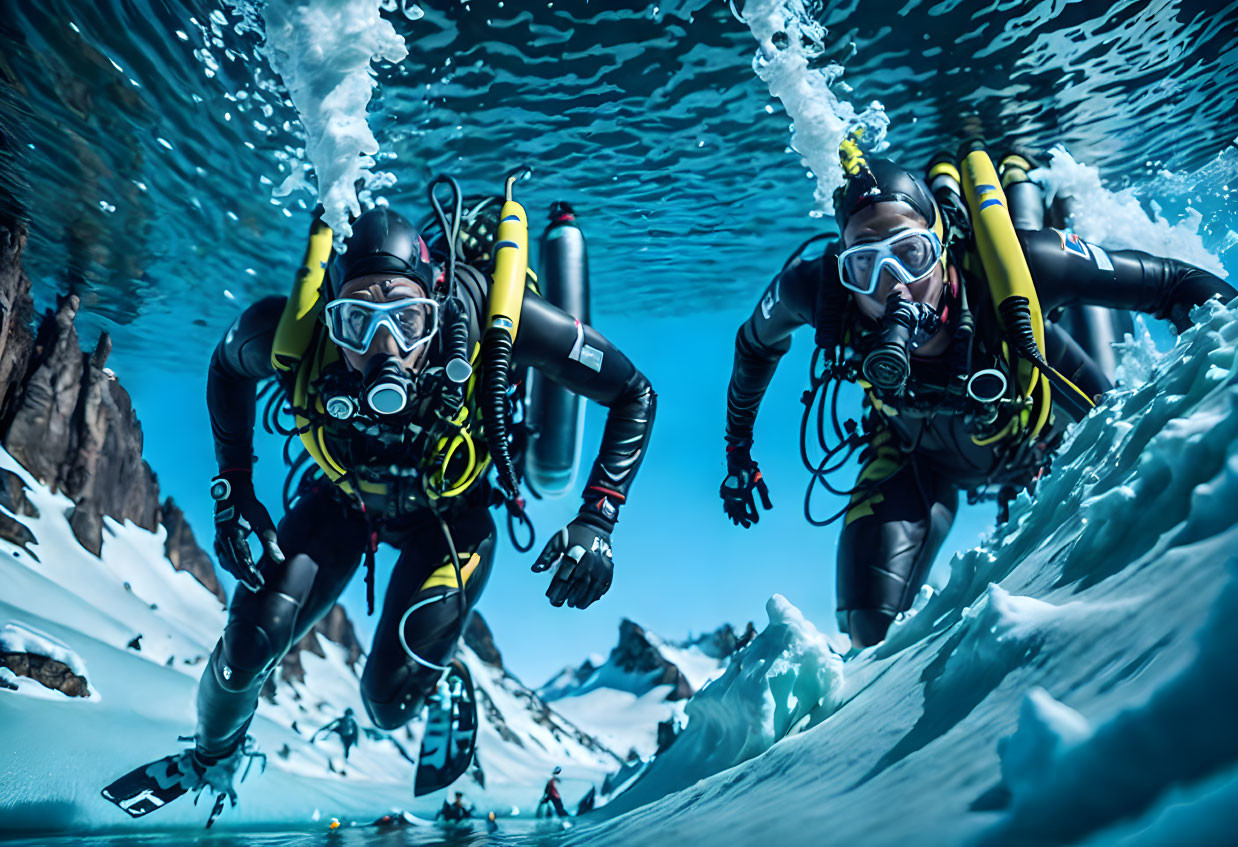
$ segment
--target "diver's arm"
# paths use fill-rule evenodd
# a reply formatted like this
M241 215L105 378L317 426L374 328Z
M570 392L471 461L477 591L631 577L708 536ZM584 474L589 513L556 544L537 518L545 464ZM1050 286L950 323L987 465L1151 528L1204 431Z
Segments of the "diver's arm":
M792 332L799 327L812 322L817 288L821 282L823 257L792 264L776 277L763 294L752 314L740 327L736 336L734 362L727 393L726 441L729 447L751 444L758 408L780 360L790 347Z
M275 373L270 358L275 331L281 316L285 301L284 297L269 297L255 303L239 316L216 347L210 363L207 387L207 400L218 463L221 470L250 468L252 464L252 449L255 415L257 382Z
M607 529L611 528L646 452L656 410L656 395L647 379L621 351L599 333L536 295L525 293L514 354L516 364L530 366L575 393L606 406L609 410L601 445L586 484L582 516L604 521Z
M1060 306L1091 305L1143 312L1172 321L1180 333L1192 325L1189 314L1192 308L1215 296L1226 302L1238 295L1235 289L1214 274L1179 260L1157 257L1141 251L1129 250L1109 251L1054 229L1018 232L1044 313L1049 313Z

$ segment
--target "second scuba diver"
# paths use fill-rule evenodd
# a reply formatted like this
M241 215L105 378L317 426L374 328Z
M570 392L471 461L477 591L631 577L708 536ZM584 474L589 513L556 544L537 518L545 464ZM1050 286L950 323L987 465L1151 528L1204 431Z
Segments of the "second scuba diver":
M837 554L838 625L858 648L881 642L895 618L910 608L954 519L961 489L976 497L998 488L1000 520L1016 490L1031 486L1047 468L1069 420L1079 420L1112 384L1078 342L1047 318L1058 308L1084 304L1144 312L1172 321L1179 332L1191 326L1190 309L1217 295L1228 302L1237 292L1218 277L1191 265L1133 250L1107 250L1059 229L1015 229L1003 188L1030 187L1022 157L1004 158L1002 180L978 143L964 148L964 157L938 156L929 172L930 184L888 160L865 157L852 139L839 149L846 178L833 203L841 238L812 260L801 259L806 243L788 261L737 333L734 365L727 394L726 457L728 471L720 491L728 517L747 528L760 518L755 495L770 509L768 488L751 453L758 406L796 327L813 325L817 345L801 440L802 455L817 482L850 499L846 508L827 520L808 520L820 526L845 517ZM835 411L840 383L857 382L865 392L863 422L840 425ZM860 449L859 479L850 491L837 490L825 480ZM809 460L808 441L817 441L824 458ZM832 427L824 421L828 402L835 410ZM808 424L815 405L819 422Z
M399 550L359 687L372 724L389 731L418 717L429 699L459 718L462 664L453 662L456 644L492 570L496 530L489 508L505 501L516 511L519 472L512 424L513 376L529 369L609 409L599 454L587 479L579 512L545 547L532 569L553 570L547 594L552 605L586 608L607 592L612 580L611 533L647 448L657 397L642 373L599 332L526 290L527 218L511 195L511 178L498 218L491 279L459 256L461 199L454 181L455 222L449 222L430 189L440 226L438 263L416 227L383 206L356 218L344 251L330 255L332 232L317 220L293 296L264 298L247 309L227 332L210 360L208 402L220 472L213 482L219 562L238 579L226 627L201 677L194 747L121 779L104 794L132 814L153 810L124 799L142 791L141 779L179 783L181 793L208 785L234 803L233 775L251 747L245 741L264 684L289 649L329 612L365 557L371 606L373 553L380 542ZM315 465L301 479L296 499L277 529L252 487L253 441L258 383L276 377ZM417 794L446 786L468 767L473 750L426 752L435 730L428 725L417 777ZM441 726L438 747L477 728L474 707L470 726ZM262 555L255 560L246 539L252 531L261 541ZM493 462L497 486L485 474ZM444 691L444 676L457 690Z

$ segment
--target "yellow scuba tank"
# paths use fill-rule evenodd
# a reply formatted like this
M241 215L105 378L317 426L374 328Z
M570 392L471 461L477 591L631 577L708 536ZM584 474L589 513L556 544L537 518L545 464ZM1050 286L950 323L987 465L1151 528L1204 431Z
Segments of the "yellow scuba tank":
M286 372L295 368L310 347L322 307L322 290L326 269L332 253L333 230L319 218L315 218L311 226L304 257L297 272L292 292L287 301L276 331L271 357L272 364L277 371Z
M488 315L482 344L483 390L481 402L486 439L491 457L494 462L500 486L509 498L517 497L518 483L508 441L510 420L509 385L512 351L518 330L528 268L528 225L526 211L512 196L517 174L508 176L505 187L505 201L501 210L498 237L494 247L495 264L488 304Z
M1095 404L1084 392L1048 365L1044 358L1044 323L1034 283L1008 210L1006 197L991 159L978 142L972 142L970 151L963 156L959 168L976 244L992 297L995 313L1001 323L1010 352L1021 360L1017 366L1020 394L1031 403L1035 421L1030 421L1032 438L1039 435L1048 421L1051 403L1054 398L1081 415ZM1049 383L1059 390L1055 397L1050 390Z

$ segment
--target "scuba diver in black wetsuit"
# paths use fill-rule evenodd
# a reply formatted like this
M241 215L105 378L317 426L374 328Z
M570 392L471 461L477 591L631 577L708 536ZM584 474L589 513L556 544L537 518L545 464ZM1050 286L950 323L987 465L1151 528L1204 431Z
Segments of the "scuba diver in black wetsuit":
M954 519L960 489L976 500L998 487L1000 521L1017 489L1030 487L1045 470L1068 422L1080 419L1112 384L1076 341L1048 318L1063 307L1085 304L1149 313L1172 321L1179 332L1190 326L1189 309L1217 295L1227 302L1236 291L1214 275L1185 263L1132 250L1110 251L1060 230L1015 230L1002 186L1026 178L1026 161L1014 155L1003 160L1001 180L979 142L965 146L961 161L947 154L936 157L926 182L886 159L866 158L852 138L839 148L846 180L834 198L840 236L819 258L802 259L803 245L769 285L750 318L739 329L728 397L726 436L728 473L720 489L728 517L746 527L759 519L754 493L770 509L767 486L751 453L758 406L796 327L813 325L817 344L801 436L801 455L813 474L804 511L815 526L845 517L837 557L838 624L858 648L881 642L894 618L910 608ZM862 423L837 421L838 386L845 381L857 382L866 393ZM816 483L850 499L843 512L815 521L808 507ZM853 489L840 492L825 480L859 450L862 467ZM808 444L813 429L824 458L813 462ZM827 402L833 402L832 432L825 420Z
M429 189L438 216L443 260L437 265L419 231L386 207L373 208L356 219L343 252L331 254L332 231L316 220L293 295L260 300L238 318L215 350L208 377L208 402L220 472L211 486L216 503L216 550L221 564L238 579L225 631L210 657L199 687L195 747L162 768L191 789L207 783L236 803L231 784L264 683L284 655L330 610L365 557L369 603L373 606L372 555L381 541L400 550L361 679L362 700L374 726L391 730L412 721L463 665L451 666L456 644L490 574L496 530L488 509L503 502L522 519L514 410L518 387L512 378L528 369L609 408L602 441L577 516L547 543L532 570L554 570L547 594L552 605L585 609L608 591L612 578L611 533L648 445L657 399L647 379L604 336L526 288L528 232L524 209L510 196L497 208L492 277L458 258L462 197L454 181L440 177ZM258 382L275 377L312 462L277 530L250 482ZM458 761L437 761L434 778L446 785L466 768L473 755L469 745ZM453 189L455 221L449 221L433 192L445 180ZM122 796L132 781L104 795L135 815ZM255 561L246 539L252 531L261 541L262 555ZM416 793L429 754L424 741ZM475 711L466 730L476 731ZM494 464L494 486L485 473ZM440 757L450 742L435 745Z
M334 733L338 735L344 748L344 759L347 763L351 748L359 742L360 736L360 728L355 716L354 710L350 707L345 709L344 715L328 723L315 732L310 739L311 744L322 734Z
M462 792L455 792L455 801L450 803L445 799L442 806L436 815L435 820L440 818L447 822L460 822L472 817L473 807L464 803L464 796Z

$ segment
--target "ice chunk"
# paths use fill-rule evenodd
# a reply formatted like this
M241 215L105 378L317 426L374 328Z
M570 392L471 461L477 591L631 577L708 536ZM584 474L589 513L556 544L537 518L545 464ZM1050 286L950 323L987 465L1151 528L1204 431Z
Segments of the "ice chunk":
M1066 148L1059 145L1049 150L1050 165L1032 171L1028 176L1046 189L1046 201L1051 201L1060 194L1074 199L1068 224L1084 239L1110 249L1133 249L1184 260L1223 277L1228 276L1219 259L1205 248L1200 234L1201 214L1190 208L1183 219L1171 224L1154 208L1152 214L1146 212L1132 187L1113 192L1102 185L1098 168L1075 161Z

